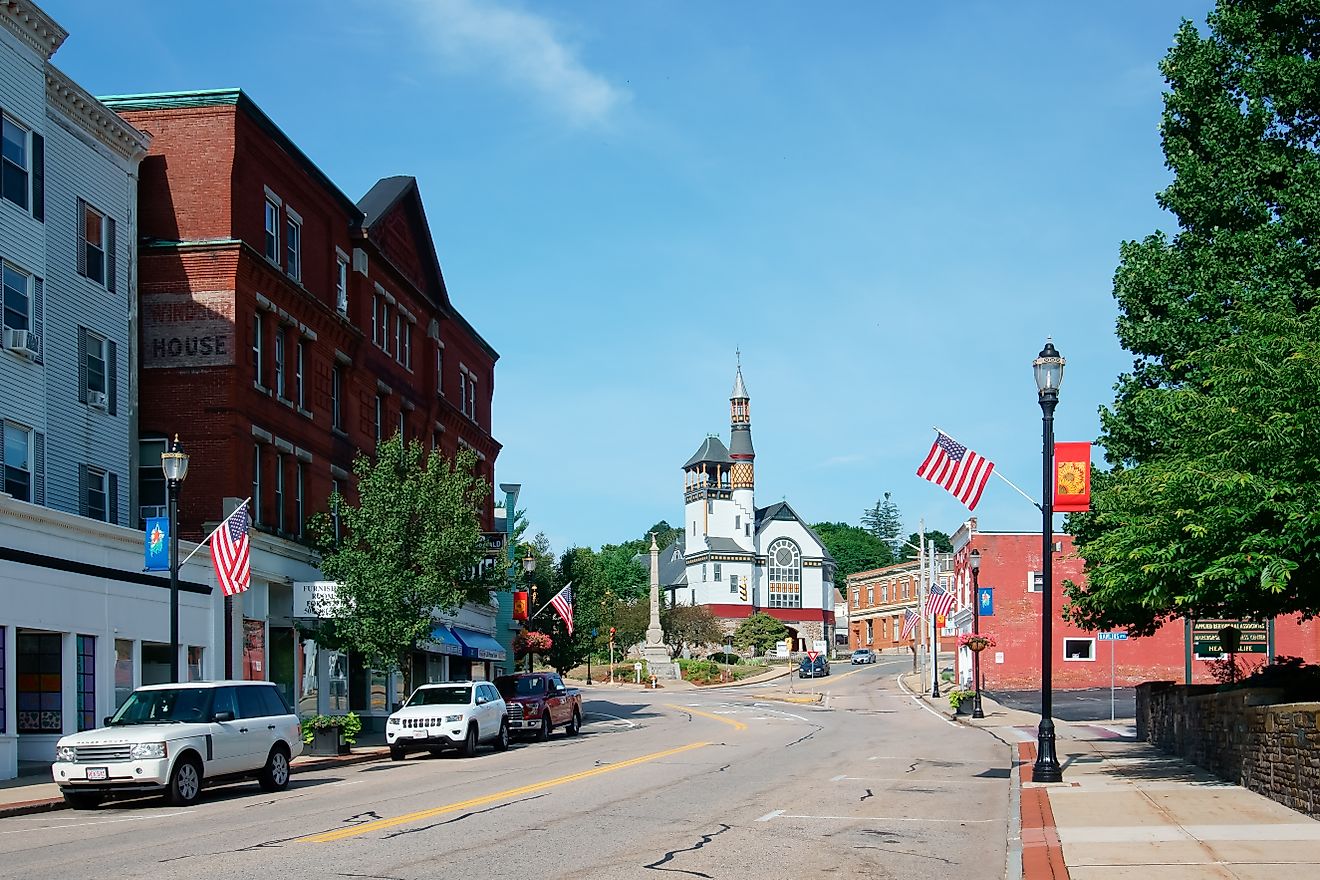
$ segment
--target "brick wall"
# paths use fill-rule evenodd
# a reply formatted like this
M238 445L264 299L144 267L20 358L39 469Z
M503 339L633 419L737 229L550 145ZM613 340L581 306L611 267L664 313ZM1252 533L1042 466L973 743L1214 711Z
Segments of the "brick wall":
M1243 689L1221 692L1207 686L1178 686L1162 681L1144 683L1137 688L1138 737L1204 768L1229 781L1271 798L1282 805L1320 819L1320 703L1278 703L1283 692L1271 689Z

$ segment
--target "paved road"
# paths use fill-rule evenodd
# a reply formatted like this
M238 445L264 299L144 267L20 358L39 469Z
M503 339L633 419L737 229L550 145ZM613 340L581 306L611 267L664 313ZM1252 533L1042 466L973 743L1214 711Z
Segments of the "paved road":
M907 658L870 667L839 667L829 679L792 683L793 692L824 693L822 705L799 705L765 699L788 691L789 682L708 692L587 689L587 723L581 736L480 754L475 759L416 757L296 775L289 791L268 796L251 784L214 789L192 810L169 809L158 801L122 802L91 812L63 812L0 820L0 873L7 877L299 878L626 877L778 878L833 877L1001 879L1004 875L1009 793L1010 749L983 732L954 725L900 692L896 680Z
M1111 717L1111 693L1109 688L1088 689L1063 691L1055 690L1052 696L1052 715L1057 719L1077 722L1090 721L1108 721ZM997 702L1010 708L1039 714L1041 703L1039 690L1027 691L992 691L987 689L986 693ZM1114 693L1113 716L1118 719L1131 719L1135 717L1135 688L1117 688Z

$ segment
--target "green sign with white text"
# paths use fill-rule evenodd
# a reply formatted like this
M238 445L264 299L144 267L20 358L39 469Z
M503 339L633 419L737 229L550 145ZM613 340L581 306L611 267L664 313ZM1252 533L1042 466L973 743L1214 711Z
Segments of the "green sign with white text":
M1193 622L1192 629L1193 655L1199 659L1216 659L1226 653L1220 639L1220 630L1227 626L1235 627L1240 635L1237 654L1266 654L1268 649L1268 624L1250 621L1217 619L1201 619Z

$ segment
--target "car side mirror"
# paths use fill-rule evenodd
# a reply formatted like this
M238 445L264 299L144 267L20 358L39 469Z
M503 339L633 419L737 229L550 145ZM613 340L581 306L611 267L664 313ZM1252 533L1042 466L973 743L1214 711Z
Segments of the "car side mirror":
M217 723L229 722L233 721L235 717L233 712L227 711L215 712L213 716L213 721Z
M109 726L111 722L112 716L104 716L103 721L103 726Z
M488 702L486 698L479 695L476 699L476 705L482 705Z

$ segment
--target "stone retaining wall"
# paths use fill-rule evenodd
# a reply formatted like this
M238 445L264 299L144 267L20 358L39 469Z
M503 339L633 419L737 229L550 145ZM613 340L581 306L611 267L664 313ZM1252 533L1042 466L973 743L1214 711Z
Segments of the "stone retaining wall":
M1212 686L1181 686L1168 682L1148 682L1137 687L1137 737L1188 760L1220 776L1314 818L1320 818L1320 703L1281 703L1282 692L1274 689L1247 689L1219 692Z

